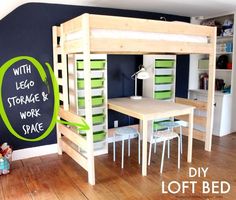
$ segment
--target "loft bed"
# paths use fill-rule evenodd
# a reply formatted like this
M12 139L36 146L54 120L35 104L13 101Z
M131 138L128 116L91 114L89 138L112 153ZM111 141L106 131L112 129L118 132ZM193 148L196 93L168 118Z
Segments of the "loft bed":
M210 151L212 140L213 117L214 94L216 39L216 29L211 27L196 25L180 22L172 22L121 17L88 14L84 14L80 16L61 24L59 27L53 26L53 44L54 70L58 81L60 92L60 100L62 105L59 116L67 120L77 121L80 120L77 115L72 113L70 109L69 94L69 78L68 71L72 66L66 62L75 54L81 54L84 64L84 86L85 109L86 121L91 128L87 133L87 139L82 137L69 127L62 125L58 125L57 131L58 145L58 151L60 155L64 151L86 170L88 171L88 180L91 185L95 184L94 156L93 141L93 129L91 90L91 72L90 63L91 55L98 54L158 54L162 53L173 54L209 54L209 65L208 100L206 107L207 114L206 121L206 134L200 137L205 141L205 150ZM86 149L86 156L82 155L76 150L80 148Z

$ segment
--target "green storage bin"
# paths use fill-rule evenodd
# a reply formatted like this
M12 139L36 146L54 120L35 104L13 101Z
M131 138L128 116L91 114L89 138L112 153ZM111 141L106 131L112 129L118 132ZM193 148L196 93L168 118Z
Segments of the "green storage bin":
M160 100L166 99L170 99L172 96L172 91L168 91L170 90L166 91L156 91L155 94L155 99Z
M95 79L91 79L91 87L94 88L99 88L103 87L104 79L102 78L93 78ZM84 87L84 79L77 79L77 85L78 89L83 89Z
M170 122L170 120L162 120L164 121L154 122L153 125L153 129L154 131L163 130L167 129L168 128L164 126L159 123L166 122Z
M102 96L96 96L92 97L92 106L94 107L103 105L104 99L104 97ZM80 108L84 108L85 106L85 101L84 97L78 97L78 105Z
M93 135L93 141L96 142L104 140L106 137L106 133L104 131L100 131L98 132L94 132ZM86 136L86 133L80 133L80 135L85 136Z
M91 69L94 70L100 70L104 69L106 64L106 60L92 60L90 61L91 67ZM78 60L77 63L77 70L83 70L84 68L84 61L82 60Z
M168 84L173 82L173 76L171 75L158 75L156 76L155 77L155 84Z
M155 60L155 67L158 68L172 68L174 66L175 60L167 60L161 59L163 60Z
M202 59L198 61L198 68L200 69L204 69L208 70L209 66L209 59Z
M93 115L92 120L93 118L93 124L100 124L104 123L105 117L105 115L103 114L96 114L98 115Z

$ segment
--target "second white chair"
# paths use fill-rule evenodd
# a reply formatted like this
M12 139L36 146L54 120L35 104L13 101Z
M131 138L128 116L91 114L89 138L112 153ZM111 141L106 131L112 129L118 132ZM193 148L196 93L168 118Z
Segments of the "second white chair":
M178 140L178 170L180 167L180 138L178 134L172 131L168 130L163 130L165 131L159 131L155 132L151 138L150 142L149 151L148 165L150 165L151 157L152 144L154 144L158 143L163 142L163 146L161 162L160 173L164 172L163 171L164 160L165 152L166 141L169 141L175 138L179 139Z
M133 138L138 137L138 162L140 165L140 135L138 131L134 128L130 127L119 127L121 128L116 128L114 133L113 136L113 161L117 160L116 159L116 137L120 137L122 141L122 159L121 166L122 170L124 166L124 141L127 140L128 140L128 156L130 156L130 138Z

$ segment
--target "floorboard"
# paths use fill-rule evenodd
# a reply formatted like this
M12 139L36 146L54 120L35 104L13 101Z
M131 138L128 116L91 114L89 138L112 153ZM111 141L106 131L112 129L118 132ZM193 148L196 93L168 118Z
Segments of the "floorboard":
M109 144L109 154L96 157L95 161L96 177L96 185L92 186L87 183L87 172L69 157L65 153L61 156L55 154L13 162L11 165L11 174L0 176L0 200L79 200L87 199L91 200L146 199L152 200L161 199L161 200L184 199L192 200L199 199L216 199L236 200L236 194L236 133L221 138L213 137L213 144L211 153L204 151L204 143L194 140L193 145L193 161L191 164L186 162L187 152L187 138L184 136L184 151L181 157L181 169L177 170L177 144L175 140L171 144L171 159L165 159L163 175L159 173L161 160L162 144L158 145L156 154L152 153L152 157L151 164L148 168L148 176L144 178L141 174L141 165L138 164L137 157L137 140L131 141L131 156L127 157L127 143L126 146L124 169L121 169L121 144L117 142L117 153L116 162L113 162L113 155L112 145ZM228 181L231 185L230 193L226 194L201 194L201 185L197 184L195 188L195 194L191 194L191 190L187 189L184 194L180 193L176 194L162 194L162 180L165 185L173 180L180 181L197 181L201 183L202 181L223 180ZM202 167L208 168L207 176L190 178L189 175L189 167L197 168Z

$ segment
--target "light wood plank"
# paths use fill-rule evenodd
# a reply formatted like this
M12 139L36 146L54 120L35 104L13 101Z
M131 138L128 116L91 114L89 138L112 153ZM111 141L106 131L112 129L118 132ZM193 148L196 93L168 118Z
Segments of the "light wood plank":
M200 116L198 116L194 115L194 125L199 125L203 127L207 126L206 125L206 117ZM188 122L188 115L183 115L179 116L175 117L175 118L183 121Z
M86 139L81 136L77 133L72 130L64 125L60 124L58 124L58 131L61 133L71 141L77 145L79 147L86 151L87 151L88 147L87 149L87 144Z
M88 162L86 158L85 158L69 144L68 145L68 141L66 142L65 142L66 140L62 137L60 140L60 144L64 152L65 152L74 160L87 171L88 171Z
M170 33L177 34L181 34L205 36L211 36L213 28L208 26L202 26L188 23L180 22L171 22L158 20L142 19L124 17L108 16L102 15L89 15L90 19L90 27L91 29L95 28L106 29L135 31L152 32L165 33L172 34ZM74 21L76 22L76 18Z
M206 111L207 109L207 102L205 102L197 100L182 98L176 97L175 100L176 103L178 103L186 105L190 105L196 107L197 110L201 110Z
M212 50L212 45L210 44L192 43L188 42L184 42L162 41L151 40L131 39L122 39L102 38L91 38L91 52L94 53L120 54L139 54L162 53L176 53L187 54L191 53L208 54L213 51ZM76 48L75 48L73 43L71 41L71 52L75 52Z
M62 102L64 100L64 96L63 93L59 93L59 98Z
M162 101L158 101L154 99L150 98L144 98L144 96L141 100L137 101L138 100L133 100L129 98L117 98L109 99L108 102L108 108L125 114L142 120L144 119L147 120L151 120L168 117L181 115L188 114L193 107L187 105L179 104L172 102Z
M207 112L207 120L206 129L205 146L205 150L207 151L211 151L212 142L213 124L214 111L215 85L215 75L216 57L216 37L213 37L217 35L217 32L216 27L215 27L212 37L212 51L210 55L209 56L209 69L208 76L209 74L208 81L208 87Z
M58 85L63 85L63 79L61 78L57 78Z
M63 110L65 109L60 108L59 111L59 116L63 119L67 121L68 121L76 123L83 123L82 118L83 117L81 117L76 114L69 111Z
M78 40L74 40L66 41L64 43L64 50L66 54L79 53L83 52L83 39L76 39Z
M79 16L63 23L64 29L63 33L66 34L77 32L82 30L82 17L84 15Z
M63 67L62 70L62 77L64 81L63 88L63 107L65 110L69 110L69 102L68 95L69 95L68 91L68 87L67 82L68 84L68 77L67 79L68 74L67 69L67 55L65 49L65 41L66 35L65 37L64 31L65 29L63 24L61 24L61 35L60 39L61 43L60 41L61 49L61 62Z
M142 174L143 176L147 176L147 144L148 128L148 122L145 118L143 121L142 119L142 134L143 132L142 138L143 136L142 141L143 139L142 143L143 141L142 150Z
M56 48L56 52L57 54L61 54L62 52L62 50L60 46L57 46Z
M83 46L82 44L84 60L83 58L84 64L84 89L85 93L84 98L86 103L85 106L85 112L86 120L90 128L86 133L88 150L87 152L88 166L88 180L91 185L95 185L95 165L94 160L93 139L93 130L92 109L92 105L91 76L90 53L91 55L90 44L91 46L90 39L90 27L89 29L90 22L89 15L85 13L82 17L82 21L83 41Z
M193 138L201 141L205 141L205 132L200 131L196 129L193 129ZM182 127L183 135L188 136L188 127ZM179 130L180 129L175 130L178 132Z
M56 66L57 64L57 69L60 70L64 69L63 68L63 67L62 63L57 63ZM54 71L55 71L55 70L54 69Z
M187 158L187 162L191 163L192 161L192 152L193 136L193 122L194 110L192 109L193 110L189 113L188 128L188 147Z

